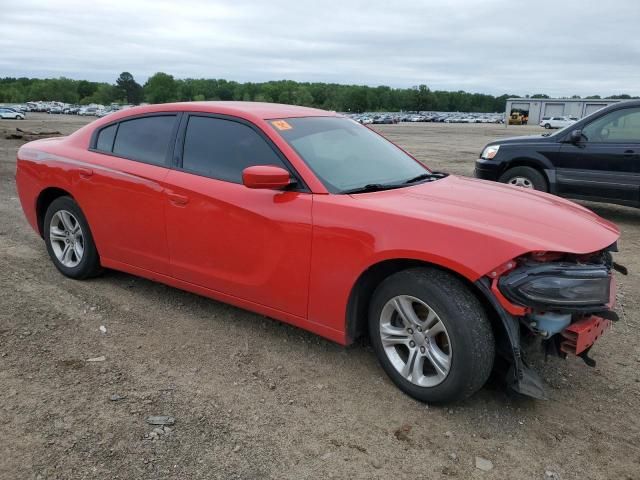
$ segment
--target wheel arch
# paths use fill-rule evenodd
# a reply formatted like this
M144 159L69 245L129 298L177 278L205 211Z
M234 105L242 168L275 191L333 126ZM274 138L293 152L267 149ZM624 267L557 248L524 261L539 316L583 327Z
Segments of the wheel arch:
M515 157L509 161L504 163L502 168L499 175L501 175L513 168L520 167L528 167L533 168L540 172L544 176L547 181L549 181L546 171L554 168L552 164L545 159L545 160L538 159L530 157Z
M55 187L48 187L40 192L36 200L36 215L38 231L41 237L44 236L44 218L48 208L54 200L60 197L67 196L75 200L72 194L63 188Z
M456 271L438 264L422 260L407 258L394 258L380 261L368 267L359 277L352 288L347 302L345 331L346 335L346 344L350 344L358 338L366 334L369 308L371 298L378 285L391 275L410 268L422 267L439 269L453 275L466 285L469 289L478 299L483 306L490 321L496 342L501 341L508 333L493 302L486 297L486 292L468 278Z

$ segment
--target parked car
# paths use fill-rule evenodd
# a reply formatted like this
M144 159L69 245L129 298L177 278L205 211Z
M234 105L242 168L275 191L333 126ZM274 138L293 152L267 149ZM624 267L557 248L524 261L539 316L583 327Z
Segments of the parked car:
M98 110L97 107L83 107L78 111L78 115L83 116L95 116Z
M9 119L22 120L25 118L25 114L21 112L19 112L9 108L0 108L0 118L3 119Z
M55 106L50 108L48 113L51 114L63 114L63 108L58 106Z
M393 124L398 122L396 121L395 121L393 117L385 115L386 116L381 116L375 117L372 121L373 124Z
M475 173L476 177L552 193L560 196L640 207L640 101L625 101L606 107L555 133L502 139L492 142L485 147L476 163Z
M558 117L543 117L539 125L547 129L553 129L564 128L576 122L575 117L570 117L560 116Z
M248 102L193 102L136 107L98 119L69 136L29 142L19 149L15 184L28 222L43 239L52 262L63 275L80 280L99 274L102 267L120 270L223 301L296 325L346 346L367 331L374 350L389 378L406 393L425 402L446 402L469 396L485 383L498 356L510 364L506 379L515 391L542 398L544 387L525 359L519 335L539 338L550 352L584 354L615 318L612 302L612 256L620 232L614 225L586 209L556 197L432 171L374 131L336 113L302 107Z

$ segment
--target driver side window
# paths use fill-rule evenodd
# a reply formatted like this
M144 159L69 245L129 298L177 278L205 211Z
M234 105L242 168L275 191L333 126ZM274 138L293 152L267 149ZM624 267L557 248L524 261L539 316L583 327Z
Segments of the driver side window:
M595 120L583 128L582 132L585 136L588 142L625 143L640 143L640 108L628 108L614 111Z

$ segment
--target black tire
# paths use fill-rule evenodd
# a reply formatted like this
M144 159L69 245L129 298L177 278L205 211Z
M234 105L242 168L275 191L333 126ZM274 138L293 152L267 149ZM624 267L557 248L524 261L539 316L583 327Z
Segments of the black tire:
M99 256L87 221L82 211L78 205L71 197L63 196L55 199L49 206L46 212L43 227L45 244L49 255L56 268L65 276L75 279L85 279L98 275L101 271ZM64 265L60 259L56 255L51 237L51 223L54 215L62 211L70 212L77 221L81 229L83 252L77 265L71 266Z
M545 129L551 129L551 125L548 123L547 122L544 126Z
M520 166L511 168L501 175L498 182L507 183L511 183L515 178L520 177L526 179L532 185L535 190L546 192L548 191L548 185L545 176L539 171L534 168L525 166Z
M382 367L390 378L403 392L420 401L432 403L439 403L457 401L469 397L482 387L490 376L495 358L495 339L486 313L480 302L465 284L454 275L435 268L412 268L392 275L383 281L374 292L369 311L369 332L372 346ZM428 305L437 316L446 329L450 366L447 374L439 384L431 386L421 386L404 377L396 368L387 354L381 338L381 322L383 311L393 299L399 296L408 296L413 297ZM425 361L426 368L432 368L429 364Z

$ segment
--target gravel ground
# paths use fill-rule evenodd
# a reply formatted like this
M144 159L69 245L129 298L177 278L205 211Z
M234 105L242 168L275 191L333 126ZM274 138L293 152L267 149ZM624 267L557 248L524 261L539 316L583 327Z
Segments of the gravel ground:
M63 278L48 260L42 240L30 229L22 214L14 186L15 158L21 140L6 140L2 134L0 146L0 479L275 478L397 478L640 479L640 337L639 280L640 210L587 203L588 207L617 223L623 231L617 261L629 267L630 275L620 279L619 310L623 319L592 349L598 367L589 369L579 359L553 360L537 365L549 385L549 401L535 401L510 395L489 385L468 401L446 407L426 406L403 395L386 379L366 341L344 348L287 325L204 298L111 270L95 280L80 282ZM383 133L436 169L470 176L476 156L487 141L496 137L542 131L538 128L483 125L405 124L379 127ZM76 117L32 114L23 122L0 120L0 132L18 127L55 129L68 133L90 120ZM173 416L175 423L165 427L148 424L145 419L153 415Z

